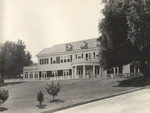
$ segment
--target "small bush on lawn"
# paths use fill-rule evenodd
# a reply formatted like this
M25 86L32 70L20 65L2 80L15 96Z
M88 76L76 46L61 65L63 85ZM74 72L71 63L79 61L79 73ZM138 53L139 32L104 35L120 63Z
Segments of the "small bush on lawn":
M8 90L3 89L2 91L0 88L0 106L1 108L1 104L5 102L8 98L9 97L9 93Z
M47 84L46 89L48 93L48 94L53 96L53 102L55 100L55 96L57 96L60 91L60 90L62 86L61 84L60 86L60 82L56 83L55 84L53 80L50 84Z
M44 95L42 91L40 89L38 93L37 91L37 99L40 105L41 108L42 105L43 100L44 102Z

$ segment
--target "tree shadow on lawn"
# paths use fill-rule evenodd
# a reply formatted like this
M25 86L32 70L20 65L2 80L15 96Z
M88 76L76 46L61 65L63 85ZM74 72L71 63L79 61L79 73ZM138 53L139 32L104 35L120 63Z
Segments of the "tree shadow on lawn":
M0 83L0 87L5 86L12 85L10 86L14 85L24 83L26 82L12 82L10 83Z
M50 100L50 103L64 103L66 101L64 100L54 99L56 100Z
M0 107L0 112L8 110L8 109L4 107Z
M119 83L118 86L113 86L116 87L143 87L149 85L150 85L150 78L138 77L134 78L130 78L125 80L120 81L116 81Z
M47 105L45 104L43 105L36 105L36 107L40 108L38 109L42 109L46 108Z

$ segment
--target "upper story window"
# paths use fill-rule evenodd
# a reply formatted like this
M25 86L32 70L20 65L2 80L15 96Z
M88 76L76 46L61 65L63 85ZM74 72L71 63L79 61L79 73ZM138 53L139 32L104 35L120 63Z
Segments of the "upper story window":
M70 62L72 62L72 55L70 55Z
M44 59L40 59L40 65L47 64L49 64L49 58L42 58Z
M60 57L56 57L56 63L60 63Z
M75 57L77 60L77 53Z
M53 62L53 60L51 56L51 65Z
M93 56L95 59L95 52L93 52Z
M83 58L83 52L81 55L81 58Z

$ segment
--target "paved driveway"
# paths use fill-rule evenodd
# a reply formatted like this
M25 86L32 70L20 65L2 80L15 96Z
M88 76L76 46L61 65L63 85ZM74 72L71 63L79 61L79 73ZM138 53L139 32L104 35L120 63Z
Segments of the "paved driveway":
M107 99L91 103L75 107L60 111L56 112L57 113L150 113L150 88L145 88L147 89L144 89L134 92L122 95Z

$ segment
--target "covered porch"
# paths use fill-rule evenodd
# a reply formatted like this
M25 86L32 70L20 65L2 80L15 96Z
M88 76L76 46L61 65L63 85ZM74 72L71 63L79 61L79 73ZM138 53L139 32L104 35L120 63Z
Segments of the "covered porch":
M72 76L79 76L79 78L100 78L102 74L102 68L98 65L76 65L72 67Z

